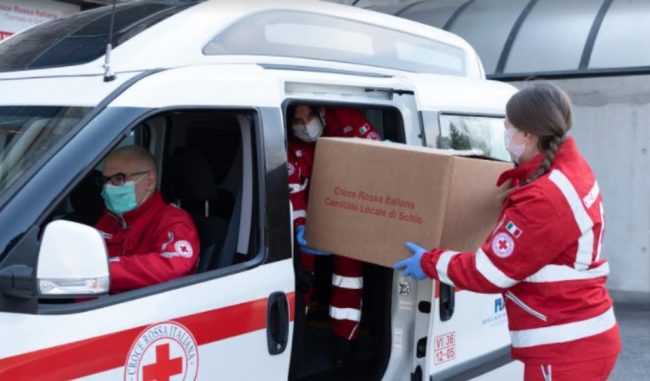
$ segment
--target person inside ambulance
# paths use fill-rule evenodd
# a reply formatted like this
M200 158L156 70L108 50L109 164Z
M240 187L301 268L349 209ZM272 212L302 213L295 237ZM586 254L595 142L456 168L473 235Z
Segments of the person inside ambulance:
M290 199L293 210L292 218L296 234L301 264L305 270L313 275L315 267L315 256L329 256L330 254L309 247L304 237L308 196L309 180L311 175L316 140L321 136L340 137L354 137L379 140L380 136L359 109L339 107L334 108L314 107L307 105L296 105L293 110L289 110L291 129L288 147L288 167ZM352 354L352 342L358 339L361 313L363 286L363 265L360 261L332 254L333 267L331 303L329 313L336 342L333 363L334 367L344 367ZM305 305L309 306L313 296L313 287L309 287L305 295Z
M505 144L517 167L501 174L498 185L510 181L512 187L504 202L497 226L476 252L461 253L443 249L426 250L411 242L406 244L413 256L396 264L395 269L404 269L404 275L420 280L429 277L459 288L480 293L502 293L505 299L512 346L512 358L524 362L525 381L542 380L606 380L613 368L621 348L619 329L605 284L609 270L608 263L601 256L604 221L602 198L595 178L589 166L580 153L573 138L566 136L573 123L569 96L553 84L537 84L518 91L506 105Z
M100 181L102 188L101 194L104 200L106 208L95 227L105 239L109 257L110 271L110 292L114 294L164 282L196 272L199 255L199 243L198 234L192 219L188 213L172 204L166 204L157 188L157 173L154 157L145 149L138 146L126 146L112 151L105 160Z

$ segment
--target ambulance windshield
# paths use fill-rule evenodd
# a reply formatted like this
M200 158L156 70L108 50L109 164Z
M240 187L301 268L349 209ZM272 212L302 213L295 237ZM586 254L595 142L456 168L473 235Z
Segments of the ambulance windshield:
M63 142L65 138L91 109L80 107L34 106L11 106L9 107L0 107L0 195L24 175L29 173L38 163L47 159L51 150Z
M503 161L512 161L506 149L504 141L504 118L498 117L442 114L439 118L440 132L438 144L438 148L447 149L451 149L459 151L469 151L473 154Z

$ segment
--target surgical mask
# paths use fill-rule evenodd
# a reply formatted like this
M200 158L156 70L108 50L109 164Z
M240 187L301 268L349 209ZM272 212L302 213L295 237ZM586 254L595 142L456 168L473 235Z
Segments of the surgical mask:
M504 140L506 148L510 155L512 159L515 163L519 163L519 160L526 150L526 142L515 144L514 145L512 141L516 133L519 132L516 128L505 128Z
M136 181L128 181L121 185L116 186L111 184L105 184L101 194L105 202L105 204L108 210L116 214L121 215L134 209L138 206L135 189L135 184L141 180L144 176Z
M315 117L306 125L295 123L292 127L294 135L301 140L305 142L310 143L314 142L322 135L323 131L323 125L319 118Z

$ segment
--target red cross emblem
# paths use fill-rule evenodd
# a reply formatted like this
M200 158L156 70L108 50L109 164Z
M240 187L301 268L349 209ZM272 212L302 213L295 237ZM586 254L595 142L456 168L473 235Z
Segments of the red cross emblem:
M170 348L169 343L156 346L156 362L143 367L143 381L169 381L171 376L181 374L183 370L183 361L181 357L170 359Z
M495 236L492 242L492 250L494 254L502 258L510 256L513 252L515 247L515 243L510 235L506 233L502 232Z
M189 258L191 257L193 253L192 248L188 241L187 241L181 240L183 241L178 241L174 244L174 248L177 254L185 258Z

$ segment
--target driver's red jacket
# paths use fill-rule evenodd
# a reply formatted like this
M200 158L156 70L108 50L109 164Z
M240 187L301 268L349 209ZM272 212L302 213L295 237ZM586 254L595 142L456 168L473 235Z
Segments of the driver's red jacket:
M136 209L118 216L105 210L96 227L104 237L108 250L110 266L110 293L117 293L164 282L194 273L197 267L199 255L199 237L192 219L188 213L172 204L165 204L160 193L157 191Z

